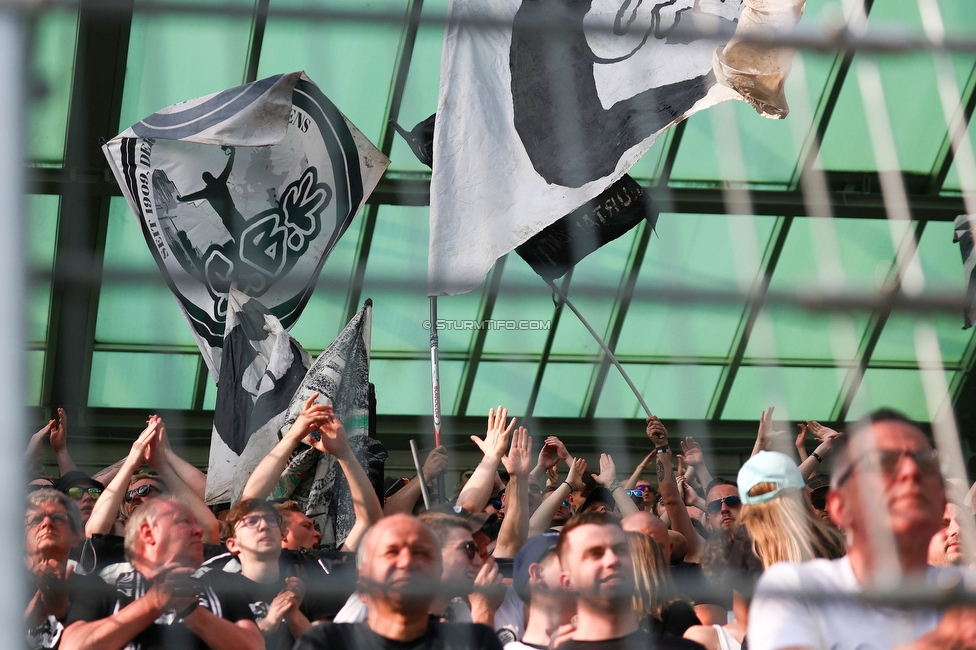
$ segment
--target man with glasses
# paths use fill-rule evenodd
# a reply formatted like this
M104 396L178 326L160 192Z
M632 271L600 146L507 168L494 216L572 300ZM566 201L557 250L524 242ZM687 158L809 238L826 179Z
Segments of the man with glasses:
M116 603L91 622L76 622L64 629L61 650L116 648L131 650L161 650L171 648L190 650L262 650L266 645L249 609L231 601L223 602L211 586L196 576L204 554L203 530L190 508L179 502L165 497L152 499L137 510L126 526L125 553L135 570L120 575L116 581Z
M28 647L34 649L57 647L65 627L78 620L92 620L109 604L111 594L104 583L96 578L75 573L69 562L70 551L82 537L81 518L77 504L63 493L48 488L35 491L28 495L25 519L25 540L26 560L32 592L25 614Z
M886 409L872 414L853 428L848 439L841 441L827 499L827 509L849 540L848 556L837 560L817 560L801 564L780 563L770 567L760 580L749 614L748 642L751 650L890 648L922 650L976 647L976 608L956 606L945 609L919 602L922 607L907 609L869 605L850 596L872 588L884 592L899 584L925 583L932 586L963 578L949 575L950 570L926 567L928 542L941 526L946 499L939 458L919 428L902 414ZM806 593L791 597L787 593L799 590Z
M707 486L706 495L706 526L711 533L718 531L731 531L736 527L738 517L742 506L736 482L717 477Z
M73 470L66 473L54 482L54 489L65 494L77 503L80 513L83 527L91 516L94 505L104 490L104 485L81 471Z

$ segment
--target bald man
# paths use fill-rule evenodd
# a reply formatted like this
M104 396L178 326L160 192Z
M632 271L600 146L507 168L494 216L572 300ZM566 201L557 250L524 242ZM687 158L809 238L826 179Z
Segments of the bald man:
M355 650L361 648L389 648L397 644L409 644L410 650L500 650L501 646L491 629L482 625L458 623L442 623L427 614L440 589L442 569L441 542L432 529L417 519L407 515L394 515L382 519L367 532L359 548L357 558L360 597L367 606L368 617L365 623L329 624L315 626L296 642L294 650Z
M626 516L621 521L621 527L628 532L640 532L646 534L659 544L664 554L666 562L670 565L672 552L674 545L667 526L659 516L647 511L640 511Z

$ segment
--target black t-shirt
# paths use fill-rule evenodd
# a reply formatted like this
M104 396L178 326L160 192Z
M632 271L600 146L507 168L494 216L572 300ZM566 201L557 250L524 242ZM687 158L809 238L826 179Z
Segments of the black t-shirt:
M177 647L183 650L208 650L203 641L189 630L175 612L165 612L152 624L134 638L126 648L132 650L169 650ZM121 573L116 580L115 605L95 618L104 618L122 609L144 595L152 584L136 571ZM203 594L200 599L199 606L207 609L215 615L233 622L246 619L253 620L254 616L247 607L239 602L222 602L213 588L202 579Z
M324 624L313 627L297 641L294 650L501 650L501 645L491 628L482 625L458 623L441 623L431 618L427 632L422 636L407 642L399 642L381 636L373 632L365 623L355 624Z
M262 584L249 579L241 574L222 571L211 571L204 575L202 580L213 588L221 603L229 610L238 611L249 610L256 622L262 620L267 616L270 605L274 599L286 585L283 577L273 584ZM295 641L287 625L282 622L275 631L265 637L266 650L291 650ZM300 610L310 621L314 620L303 599Z
M627 636L618 638L599 641L585 641L569 640L560 645L560 650L704 650L700 644L686 639L656 634L640 630Z
M660 619L650 619L651 630L659 634L681 637L689 627L702 624L697 616L691 603L685 600L676 600L668 605L663 611Z
M33 649L43 649L58 648L63 629L77 621L92 621L102 617L104 612L112 607L115 601L115 594L104 582L95 577L73 573L67 578L67 586L69 602L69 609L65 617L59 620L52 616L36 627L27 630L27 647Z

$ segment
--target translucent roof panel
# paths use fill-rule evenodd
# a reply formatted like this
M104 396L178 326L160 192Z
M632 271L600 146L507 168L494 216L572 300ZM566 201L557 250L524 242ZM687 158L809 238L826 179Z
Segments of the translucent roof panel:
M425 324L429 321L430 309L426 291L429 212L427 207L383 206L379 209L361 296L373 298L372 350L377 351L429 351L429 331ZM473 334L471 327L464 328L464 321L473 322L477 317L480 292L475 290L467 294L438 299L438 319L451 322L451 328L439 331L439 346L444 351L467 351Z
M418 30L400 108L398 122L403 128L410 130L417 124L436 112L438 99L440 65L444 34L444 25L440 24L422 24ZM397 135L393 139L391 154L391 169L399 171L423 171L430 172L430 168L420 162L401 136ZM423 3L422 16L425 20L443 20L446 16L449 0L428 0Z
M689 119L679 150L672 175L672 184L682 184L686 182L731 180L746 181L755 184L770 184L785 185L791 181L798 163L797 133L806 133L809 129L813 110L796 111L785 120L773 120L760 116L749 104L736 101L700 112ZM796 56L802 60L805 79L793 74L788 80L786 89L788 101L794 103L792 88L805 81L810 102L817 102L824 92L832 58L808 53L801 53ZM741 145L744 176L735 177L732 170L741 162L718 156L718 149L721 145L721 138L716 138L716 125L723 129L737 129ZM806 122L798 125L799 115L806 115ZM808 10L814 2L807 2Z
M457 413L457 415L482 416L487 415L489 408L496 408L501 405L508 409L511 415L517 417L525 413L538 366L536 363L502 362L490 362L482 361L479 365L476 379L469 402L466 413Z
M432 403L431 366L429 360L394 360L373 358L370 365L370 381L376 385L377 414L414 415L432 415ZM445 361L441 360L439 366L442 405L450 405L454 404L463 369L464 363L459 361ZM442 414L449 415L444 410L446 406L442 406Z
M929 55L921 53L877 59L901 170L909 172L930 173L945 136L946 125L937 87L935 68ZM870 171L877 169L857 76L857 66L862 57L857 55L846 80L824 138L820 161L827 170ZM917 2L878 2L873 5L869 19L869 26L890 27L894 24L906 29L921 32L921 21ZM957 83L963 88L973 68L974 57L956 57L953 61ZM972 9L950 14L957 19L973 20ZM941 2L943 8L964 3Z
M352 223L347 231L341 237L323 267L314 292L305 307L304 311L290 331L291 335L307 350L323 350L332 343L345 324L347 295L364 221L362 212Z
M568 297L596 331L602 334L607 331L619 287L626 271L625 267L635 243L637 229L645 228L643 224L596 251L576 265L569 290ZM600 346L576 316L565 307L554 338L552 352L556 354L599 354ZM598 289L601 294L595 296L591 293L584 294L573 291L573 285L585 285L590 290Z
M38 273L50 273L53 269L56 245L60 197L51 195L31 195L26 198L26 206L29 216L27 223L27 238L29 249L29 262L31 270ZM47 340L51 303L51 283L47 279L31 284L28 291L29 315L27 335L29 343L44 344Z
M637 283L637 289L680 290L684 288L699 290L738 290L740 280L751 284L759 274L762 252L766 247L775 221L775 217L760 217L662 213L658 221L656 232L651 238ZM728 355L745 305L673 305L641 299L631 303L616 349L617 355L648 357L701 357L725 359Z
M884 220L794 218L770 286L770 291L782 294L804 291L819 293L850 292L873 292L880 289L892 265L895 250L889 226ZM761 311L746 351L746 359L773 358L849 361L854 359L869 319L867 312L848 314L813 313L794 308L767 306Z
M40 403L44 366L46 355L45 350L29 350L26 354L26 362L27 366L26 370L27 378L25 399L28 406L38 406Z
M963 330L963 315L950 313L933 314L922 320L916 315L904 313L894 313L888 319L871 359L872 363L891 362L903 362L916 363L915 330L917 322L926 322L935 328L944 362L948 365L960 362L972 336L973 330ZM961 297L965 295L965 276L958 244L953 243L953 224L949 222L927 222L918 247L918 254L925 280L925 292L940 293L958 292Z
M653 413L663 419L702 419L706 417L710 400L722 371L722 366L687 365L630 364L624 363L624 367L634 384L641 393ZM595 417L614 418L645 418L645 414L637 399L616 368L610 367L595 413Z
M533 414L536 417L580 417L586 395L595 365L584 363L559 363L549 362L546 366Z
M381 22L367 24L336 21L332 23L292 20L270 17L267 24L261 54L258 78L303 69L323 92L373 143L377 144L385 124L384 119L402 30L402 26ZM407 0L320 0L316 5L340 10L406 12ZM294 5L302 2L287 2Z
M96 326L96 343L105 343L184 345L196 350L196 343L181 310L158 269L139 226L124 199L115 196L111 201L105 247L104 270L109 277L113 274L121 276L131 272L138 273L145 281L137 283L114 283L109 279L103 281L100 293Z
M175 103L206 95L239 85L243 82L251 27L251 19L218 16L148 13L139 12L140 0L136 1L129 42L120 124L120 131L158 110ZM254 4L245 0L228 0L233 4L250 7ZM202 0L208 4L223 4L225 0Z
M928 422L929 417L921 375L918 370L889 369L868 368L849 410L847 420L853 421L879 408L894 408L904 413L911 419ZM946 372L946 382L950 384L955 373Z
M168 409L188 409L192 407L200 359L199 354L162 354L95 351L93 355L89 399L89 406L98 407Z
M744 366L739 368L722 416L723 420L757 420L763 409L774 405L776 420L829 419L846 375L846 370L835 368L764 366Z
M555 309L551 296L551 291L542 278L536 274L522 258L512 251L506 259L499 292L491 318L496 321L536 321L543 324L552 321ZM543 326L538 329L521 330L507 329L490 329L486 335L484 347L485 352L501 354L541 354L550 328ZM561 319L576 318L567 309Z
M33 100L28 113L30 124L28 144L29 159L46 163L59 163L63 160L73 81L75 53L77 48L78 15L76 10L61 9L42 13L35 24L33 53L31 67L39 82L43 83L45 91L43 95Z

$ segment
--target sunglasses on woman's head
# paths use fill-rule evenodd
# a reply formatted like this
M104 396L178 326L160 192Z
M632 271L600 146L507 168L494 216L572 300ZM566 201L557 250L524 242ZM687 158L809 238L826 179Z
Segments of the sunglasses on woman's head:
M144 498L153 490L162 494L162 490L151 484L145 484L137 488L127 491L124 496L124 501L127 503L131 503L133 499L137 496Z
M103 491L101 488L93 487L86 488L78 487L71 487L67 489L67 495L74 500L81 500L86 493L94 500L97 500Z

